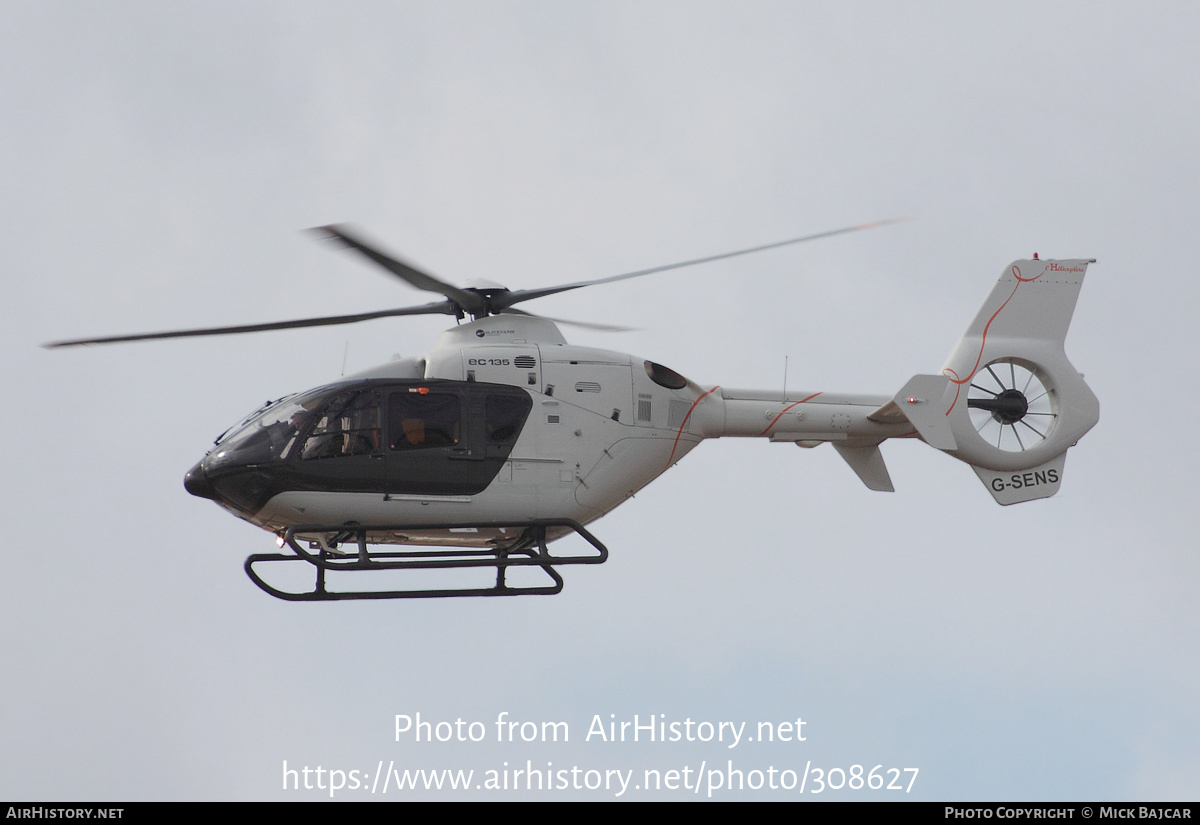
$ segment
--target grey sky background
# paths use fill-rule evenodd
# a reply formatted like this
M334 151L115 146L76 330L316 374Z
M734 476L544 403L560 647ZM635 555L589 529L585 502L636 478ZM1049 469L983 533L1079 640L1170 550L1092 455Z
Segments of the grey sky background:
M710 3L2 3L0 17L0 266L6 291L0 335L10 426L1 501L11 529L3 564L0 797L63 800L328 798L281 790L282 765L373 770L380 759L413 768L636 768L832 768L859 765L921 769L910 799L1196 799L1200 794L1200 617L1195 510L1195 231L1198 215L1197 10L1189 4ZM532 312L639 328L619 335L565 328L569 341L651 357L702 383L765 388L788 388L893 393L914 373L936 371L1009 260L1022 257L1093 257L1066 349L1101 400L1101 422L1067 457L1062 493L1047 501L1000 509L967 467L914 442L883 446L897 493L870 493L833 451L742 440L711 441L592 529L613 552L607 565L570 570L557 597L293 606L265 596L240 571L244 556L272 548L272 537L185 493L181 478L221 431L265 401L401 355L421 355L448 319L427 317L285 333L47 352L37 345L54 339L367 311L431 300L296 230L346 220L449 282L485 277L518 289L581 280L898 215L913 221L819 243L546 298ZM805 718L806 743L584 743L593 715L757 723ZM504 710L515 720L569 722L571 742L543 745L395 743L393 715L490 723ZM506 791L479 797L564 799L575 794ZM842 791L815 798L899 798ZM399 799L345 791L338 799Z

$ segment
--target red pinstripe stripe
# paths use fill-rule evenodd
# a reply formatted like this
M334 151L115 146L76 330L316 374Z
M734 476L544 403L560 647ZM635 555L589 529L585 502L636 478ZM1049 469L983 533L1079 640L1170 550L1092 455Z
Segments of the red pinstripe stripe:
M670 466L676 451L679 439L693 411L700 401L719 388L719 384L701 395L693 402L680 426L674 441L672 451L667 463L668 469Z
M1046 273L1045 269L1038 275L1031 278L1023 278L1019 268L1014 265L1011 272L1017 281L1011 294L989 319L983 330L980 349L975 362L967 378L960 378L955 370L947 368L943 370L943 374L950 374L954 376L950 381L956 385L956 394L952 403L944 415L948 416L958 402L962 385L968 383L977 372L986 344L986 339L990 325L1015 295L1022 283L1035 281Z
M784 414L794 407L811 400L822 394L822 392L817 392L810 396L794 403L784 408L757 437L765 436Z

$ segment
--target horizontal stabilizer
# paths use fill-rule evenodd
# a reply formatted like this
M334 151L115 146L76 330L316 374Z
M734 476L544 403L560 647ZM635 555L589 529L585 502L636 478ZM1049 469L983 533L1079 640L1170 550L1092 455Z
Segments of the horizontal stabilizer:
M1059 490L1065 459L1064 453L1044 464L1027 470L1011 472L999 472L973 465L973 469L1001 506L1053 496Z
M927 444L940 450L956 450L957 446L946 412L951 402L944 400L950 389L950 379L943 375L915 375L895 397L893 401Z
M872 490L878 491L895 492L881 452L877 444L869 446L852 447L833 442L834 448L846 461L867 487Z

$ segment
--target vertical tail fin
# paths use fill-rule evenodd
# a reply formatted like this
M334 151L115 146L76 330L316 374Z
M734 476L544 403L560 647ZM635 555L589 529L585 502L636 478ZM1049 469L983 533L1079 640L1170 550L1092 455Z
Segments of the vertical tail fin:
M1052 496L1059 488L1066 451L1099 421L1099 402L1065 355L1064 341L1090 259L1044 260L1018 260L1008 267L943 366L942 376L916 376L894 400L928 443L970 464L1000 505Z

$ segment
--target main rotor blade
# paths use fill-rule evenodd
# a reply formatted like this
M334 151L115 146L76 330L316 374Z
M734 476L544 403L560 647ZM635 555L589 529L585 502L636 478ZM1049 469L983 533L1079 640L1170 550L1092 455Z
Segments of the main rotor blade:
M349 315L333 316L258 324L128 335L61 341L44 344L43 348L57 348L83 345L231 334L346 324L386 317L427 314L440 314L457 315L457 309L451 301L443 301L420 306Z
M457 304L465 311L473 315L483 314L485 306L483 298L475 293L465 291L444 282L429 274L415 268L392 255L383 252L350 232L348 227L341 225L328 225L311 230L326 238L339 242L344 246L357 252L396 275L418 289L437 293L445 296Z
M597 323L576 321L536 314L513 308L506 308L499 311L498 314L511 314L548 320L558 324L563 324L582 328L608 332L623 332L634 331L635 328Z
M518 290L496 296L492 299L492 308L496 310L529 300L592 285L608 283L730 258L795 244L878 227L907 220L906 218L893 218L809 235L754 247L660 266L603 278L538 289Z

